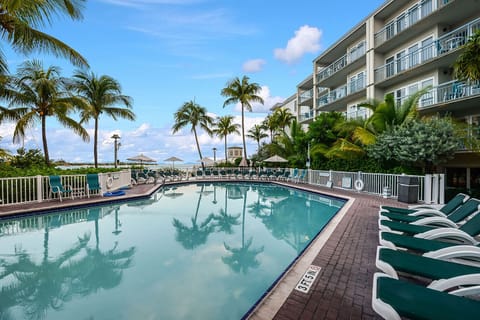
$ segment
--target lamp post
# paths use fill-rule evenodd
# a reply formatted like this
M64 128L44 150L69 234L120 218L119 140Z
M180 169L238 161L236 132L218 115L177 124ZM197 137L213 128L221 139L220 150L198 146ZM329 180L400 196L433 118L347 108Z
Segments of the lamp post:
M119 144L118 141L120 138L121 137L117 134L115 134L110 138L114 139L114 167L117 168L117 156L118 150L120 146L120 142Z
M216 153L217 149L215 146L213 149L213 153L214 163L216 163Z

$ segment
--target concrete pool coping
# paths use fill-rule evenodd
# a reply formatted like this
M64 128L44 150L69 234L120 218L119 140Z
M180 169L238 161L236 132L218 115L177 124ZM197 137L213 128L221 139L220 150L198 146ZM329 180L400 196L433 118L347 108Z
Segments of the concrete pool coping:
M348 190L332 189L320 186L270 181L274 183L348 200L344 206L322 231L291 267L248 315L248 319L275 319L279 320L308 319L380 319L371 309L371 290L373 274L376 270L375 265L375 254L378 243L378 206L382 204L397 206L407 206L392 199L384 199L380 197ZM148 197L160 188L162 184L141 184L129 189L125 196L105 198L101 197L66 199L62 202L54 201L0 207L0 216L33 214L37 212L57 210L74 207L82 207L104 203L121 202ZM310 291L306 294L293 289L308 268L312 264L322 268ZM167 185L182 183L252 181L248 180L201 179L167 183Z

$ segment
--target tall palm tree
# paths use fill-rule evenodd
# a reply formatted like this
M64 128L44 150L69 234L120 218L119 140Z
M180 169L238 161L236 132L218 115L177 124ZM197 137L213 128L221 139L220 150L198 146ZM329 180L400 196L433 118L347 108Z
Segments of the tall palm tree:
M78 70L73 76L72 80L67 87L74 92L85 101L85 105L81 112L81 123L87 122L92 118L94 121L94 160L95 168L98 168L98 137L99 119L102 114L105 114L116 120L120 118L131 120L135 120L135 115L132 110L132 98L122 94L121 86L118 81L106 75L98 76L96 74ZM126 108L115 106L118 104L124 105Z
M274 112L274 116L278 125L282 130L283 131L285 131L285 128L290 125L292 121L295 117L288 108L276 108Z
M225 116L222 116L217 119L216 127L217 128L213 129L213 133L217 135L220 138L224 138L225 156L225 162L227 158L227 136L230 134L240 134L240 133L239 129L240 125L233 122L234 118L233 116L229 115Z
M54 65L45 70L42 63L39 60L25 61L18 69L16 77L14 77L10 101L10 106L21 106L13 110L21 114L14 131L13 139L15 144L24 138L26 129L30 127L39 119L41 123L42 138L45 161L48 166L50 163L46 131L46 123L47 117L54 117L64 126L72 130L77 134L85 141L89 141L89 137L87 131L82 127L80 123L68 116L75 108L82 105L82 101L76 97L72 97L66 90L66 80L60 76L60 69Z
M477 30L470 38L464 47L463 51L457 59L454 64L454 73L458 79L463 80L467 80L476 81L480 80L480 30Z
M247 155L245 135L245 131L244 112L245 108L251 112L252 110L252 102L264 103L263 99L258 95L260 93L261 89L260 85L256 83L249 83L249 77L243 76L241 80L237 77L227 83L226 87L221 90L221 95L227 98L224 103L224 107L231 104L241 103L242 123L242 134L243 146L244 158L247 159Z
M0 37L5 41L9 43L15 51L23 53L29 53L33 51L50 52L57 56L67 57L74 64L80 66L87 66L87 60L76 51L61 41L36 29L39 27L43 27L51 24L53 17L65 15L74 20L79 20L83 18L81 13L85 0L24 0L20 1L12 0L3 0L0 5ZM0 71L7 71L7 63L1 49L0 52Z
M274 143L274 139L277 133L279 128L279 124L277 120L277 117L273 114L268 114L261 125L269 131L270 139L270 143Z
M248 131L247 136L248 137L256 141L258 150L260 149L260 141L263 139L268 137L268 135L264 132L264 128L262 125L256 124Z
M172 128L173 134L174 134L183 128L187 126L191 126L191 130L194 134L195 139L199 156L199 159L203 159L198 139L197 125L211 136L212 134L213 118L208 115L206 109L193 101L188 101L183 104L177 111L174 115L174 120L175 122ZM202 166L204 165L202 161Z

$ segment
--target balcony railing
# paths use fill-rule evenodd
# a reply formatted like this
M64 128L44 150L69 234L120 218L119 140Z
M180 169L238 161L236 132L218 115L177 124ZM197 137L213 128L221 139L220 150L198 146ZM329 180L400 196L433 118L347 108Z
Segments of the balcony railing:
M309 110L311 111L303 113L299 116L299 120L300 122L312 119L314 118L314 114L313 110Z
M466 98L480 95L480 82L474 82L470 83L462 82L456 80L448 82L439 85L433 88L428 92L422 96L419 102L419 108L423 108L437 104L442 103L447 103Z
M375 34L374 38L375 48L394 37L401 32L405 30L431 14L454 0L421 0L403 14L402 14L393 21L392 21L386 25L379 31Z
M329 77L335 73L341 70L347 66L360 58L365 55L366 51L366 43L363 41L353 50L349 53L344 55L328 66L320 70L317 74L317 83Z
M359 91L366 87L366 75L359 77L355 80L341 86L333 90L328 93L323 95L318 98L317 107L321 107L327 104L332 103L349 95Z
M300 103L304 102L308 100L312 99L313 95L313 88L300 94L299 101L300 99Z
M453 31L439 38L428 45L414 51L409 52L400 58L392 61L375 69L374 73L375 81L378 82L385 80L405 71L427 62L437 57L448 53L459 48L467 42L470 36L474 34L476 30L480 29L480 19L477 19L469 23L456 29Z

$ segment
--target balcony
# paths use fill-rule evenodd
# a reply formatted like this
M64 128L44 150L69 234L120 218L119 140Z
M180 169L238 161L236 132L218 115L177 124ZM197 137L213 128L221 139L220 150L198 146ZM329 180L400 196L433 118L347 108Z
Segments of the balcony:
M322 69L317 73L316 77L317 83L318 83L327 78L331 76L337 72L343 69L350 64L364 56L366 52L366 44L364 40L356 47L352 49L349 53L344 55L328 66Z
M302 103L309 100L313 98L313 88L311 89L306 91L300 94L299 99L300 103Z
M302 122L313 119L314 118L314 114L313 110L309 110L311 111L300 114L299 118L299 122Z
M480 96L480 82L467 83L455 80L438 85L433 88L428 92L422 96L419 102L419 109L425 108L439 104L449 103L465 99L471 97Z
M410 69L414 68L438 57L449 53L463 46L468 40L470 36L474 34L475 30L480 29L480 19L477 19L469 23L456 29L432 42L432 43L412 52L409 52L402 57L379 67L375 69L374 74L375 82L377 83L383 81L403 72Z
M384 26L381 30L376 33L374 37L374 41L375 47L377 47L396 36L398 34L404 31L413 25L417 23L441 8L454 0L420 0L416 5L412 6L409 10L402 14L393 21Z
M344 98L366 88L366 75L362 75L364 76L359 77L355 80L341 86L319 97L317 103L317 107L321 107L325 105L329 104Z

